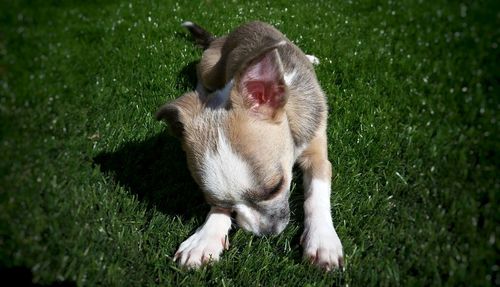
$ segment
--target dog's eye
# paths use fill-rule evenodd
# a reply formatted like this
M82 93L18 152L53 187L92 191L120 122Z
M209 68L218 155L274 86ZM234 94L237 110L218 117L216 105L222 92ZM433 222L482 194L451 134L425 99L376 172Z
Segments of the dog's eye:
M270 199L271 198L275 195L280 192L284 183L284 178L282 177L278 183L274 186L273 187L266 190L266 199Z

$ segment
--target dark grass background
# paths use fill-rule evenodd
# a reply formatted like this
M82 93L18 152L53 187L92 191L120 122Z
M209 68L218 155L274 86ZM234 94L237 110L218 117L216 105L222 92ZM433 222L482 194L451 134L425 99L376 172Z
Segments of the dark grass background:
M499 211L499 87L500 1L259 1L226 3L215 1L1 1L0 6L0 254L1 278L11 277L20 283L95 285L225 285L297 286L312 285L391 286L454 285L479 286L500 285L498 258ZM231 247L214 266L197 271L180 270L171 260L177 246L201 224L208 208L189 174L179 145L152 116L157 107L194 87L194 66L201 54L180 26L181 21L194 20L220 36L240 24L255 18L275 25L307 53L316 55L322 62L316 69L319 80L328 97L330 112L328 133L330 158L335 168L332 203L334 222L344 245L346 271L326 274L302 262L298 241L302 228L300 177L295 182L292 200L292 222L281 236L260 239L237 229L230 236Z

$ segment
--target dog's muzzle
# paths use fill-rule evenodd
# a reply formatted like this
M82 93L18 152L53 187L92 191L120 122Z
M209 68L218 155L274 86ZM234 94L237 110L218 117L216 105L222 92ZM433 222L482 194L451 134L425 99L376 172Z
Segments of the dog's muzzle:
M278 235L284 230L288 223L290 218L290 213L288 204L285 205L278 208L258 210L254 209L242 204L235 206L234 210L236 214L235 219L240 227L259 236L268 235Z

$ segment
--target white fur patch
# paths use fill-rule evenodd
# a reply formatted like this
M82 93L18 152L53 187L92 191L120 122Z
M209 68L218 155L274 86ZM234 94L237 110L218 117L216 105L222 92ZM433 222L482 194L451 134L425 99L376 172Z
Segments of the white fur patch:
M342 245L333 225L330 208L330 183L324 180L313 178L310 183L309 188L306 195L306 199L304 204L305 212L305 228L301 238L301 242L304 249L304 257L313 263L327 270L343 266L343 250Z
M293 71L289 73L285 73L284 76L284 78L286 85L290 86L292 83L297 73L298 72L294 69Z
M250 231L255 233L258 229L258 223L259 223L255 215L254 214L247 205L246 205L242 203L234 206L234 211L238 212L237 213L237 217L236 219L239 226L245 230Z
M229 141L224 134L222 130L218 129L218 141L215 151L209 150L205 155L202 164L202 174L201 179L205 188L215 196L221 198L231 198L232 194L251 188L253 180L251 170L249 166L239 155L235 153L230 145Z
M317 65L320 64L320 60L316 57L313 55L306 55L306 56L313 65Z
M192 268L196 268L210 261L217 261L224 249L228 249L229 245L227 235L231 225L231 219L229 215L212 209L209 214L203 226L200 227L197 231L181 244L176 253L173 259L181 265Z
M320 220L327 223L332 224L331 214L330 207L331 209L330 200L331 187L330 183L324 180L320 179L313 178L310 183L308 194L307 198L305 202L305 208L312 211L309 215L311 220Z

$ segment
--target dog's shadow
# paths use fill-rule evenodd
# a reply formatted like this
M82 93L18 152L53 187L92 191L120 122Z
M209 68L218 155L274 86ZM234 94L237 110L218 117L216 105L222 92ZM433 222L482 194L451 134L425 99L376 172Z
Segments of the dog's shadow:
M107 177L116 183L126 188L141 201L146 203L148 207L156 209L165 214L188 220L194 217L199 221L203 220L210 208L203 198L202 192L191 176L187 167L186 157L178 139L172 136L166 130L143 141L129 142L124 144L115 151L105 151L94 157L93 161ZM294 211L292 215L292 221L303 221L303 212L301 206L303 201L302 174L299 169L294 168L294 181L296 185L290 199L291 206ZM298 245L300 233L292 238L292 243Z
M200 61L193 61L183 67L176 79L177 87L180 90L194 90L196 89L197 81L197 76L196 67L199 62Z
M145 202L149 207L153 207L165 214L187 218L196 217L203 218L210 208L205 202L201 192L188 171L184 152L177 139L170 135L166 131L142 141L125 143L115 151L99 153L92 161L101 168L99 169L114 181L124 187L137 196L139 200Z
M166 128L163 132L142 141L130 142L124 144L115 151L104 151L93 158L93 163L99 167L101 171L118 184L126 188L141 201L146 203L148 207L153 207L165 214L188 219L194 217L201 220L207 213L210 207L205 202L201 191L192 178L187 167L185 154L181 147L179 140L169 134ZM185 66L178 75L176 82L180 89L196 89L196 68L197 60Z

